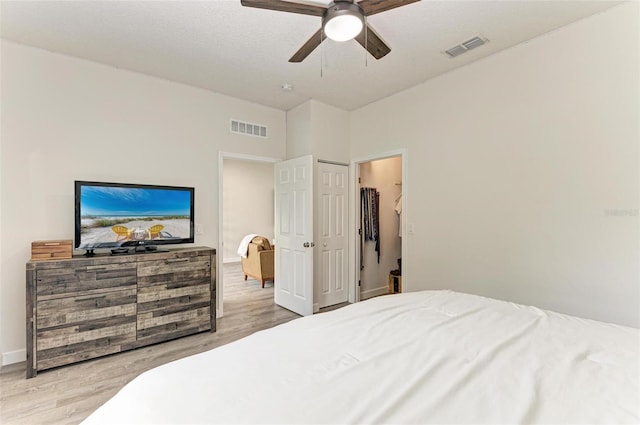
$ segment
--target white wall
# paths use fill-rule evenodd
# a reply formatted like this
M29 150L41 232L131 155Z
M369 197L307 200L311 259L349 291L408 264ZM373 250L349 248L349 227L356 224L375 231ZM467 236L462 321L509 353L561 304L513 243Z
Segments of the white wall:
M416 227L403 256L403 289L407 291L446 288L515 301L575 315L640 327L639 219L640 61L639 29L640 3L632 1L492 56L365 107L351 113L351 157L363 157L403 147L408 148L408 181L405 218Z
M25 335L25 263L30 259L30 243L35 239L73 239L73 180L90 180L192 186L196 188L195 220L204 226L204 234L196 236L196 244L217 247L218 151L282 158L285 154L286 120L284 112L195 88L109 67L8 42L1 41L1 88L2 92L0 198L2 213L0 224L0 348L4 363L24 359ZM268 140L229 133L229 122L232 118L269 126Z
M350 158L349 153L349 113L341 109L313 100L311 102L311 128L313 148L312 154L318 159L345 163L349 163Z
M245 235L254 233L266 237L272 242L274 237L274 164L236 159L224 159L223 166L223 222L224 262L240 261L237 250L239 244Z
M314 100L310 100L286 112L287 114L287 158L289 159L311 154L316 159L345 163L349 163L349 112Z
M359 165L360 169L361 187L375 187L380 194L379 202L380 242L380 258L378 263L378 254L375 250L376 243L372 241L364 242L363 257L364 269L360 272L361 289L361 299L366 299L375 296L388 293L388 280L389 272L398 268L397 259L401 257L401 239L399 235L399 219L395 209L396 201L403 188L398 184L402 182L402 157L393 157L384 159L366 162Z
M286 116L287 126L286 131L287 133L286 158L290 159L312 154L311 110L311 101L307 101L286 112Z

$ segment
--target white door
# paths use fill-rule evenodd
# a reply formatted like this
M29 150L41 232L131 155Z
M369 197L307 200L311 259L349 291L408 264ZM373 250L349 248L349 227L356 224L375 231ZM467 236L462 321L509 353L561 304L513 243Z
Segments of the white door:
M274 297L275 303L281 306L304 316L313 314L313 160L311 155L284 161L275 165L275 242L276 247L275 260L275 272Z
M348 247L347 230L348 198L347 189L348 167L344 165L329 164L319 162L316 169L315 214L315 236L314 279L316 286L316 300L319 308L333 305L347 301L348 297L347 281L348 277Z

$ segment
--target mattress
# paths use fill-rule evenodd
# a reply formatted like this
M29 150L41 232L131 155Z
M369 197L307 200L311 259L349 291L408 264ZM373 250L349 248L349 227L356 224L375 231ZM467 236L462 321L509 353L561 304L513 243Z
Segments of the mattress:
M330 312L301 318L212 350L160 366L140 375L85 420L84 424L149 423L267 423L273 424L414 423L509 423L640 423L640 333L637 329L573 317L513 303L449 291L426 291L379 297Z

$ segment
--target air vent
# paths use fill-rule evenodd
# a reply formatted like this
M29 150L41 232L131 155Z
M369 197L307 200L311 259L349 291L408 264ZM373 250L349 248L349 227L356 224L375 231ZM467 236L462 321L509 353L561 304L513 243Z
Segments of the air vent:
M456 57L466 52L482 45L486 44L489 40L481 36L476 36L457 45L449 49L444 52L452 58Z
M486 42L485 40L477 36L473 38L462 43L462 46L466 48L468 50L470 50L485 44Z
M231 120L231 126L230 128L232 133L247 135L256 137L267 138L267 127L261 125L239 121L237 120Z
M463 47L464 46L459 45L445 51L445 53L449 55L451 57L456 57L466 52L468 50Z

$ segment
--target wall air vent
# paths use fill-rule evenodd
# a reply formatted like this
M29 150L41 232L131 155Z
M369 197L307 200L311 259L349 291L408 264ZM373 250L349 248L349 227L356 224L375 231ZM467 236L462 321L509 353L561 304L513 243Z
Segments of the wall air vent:
M487 38L480 36L476 36L448 49L444 52L452 58L456 57L468 51L485 44L489 41Z
M267 127L265 126L231 119L230 127L231 133L241 134L256 137L267 138Z

